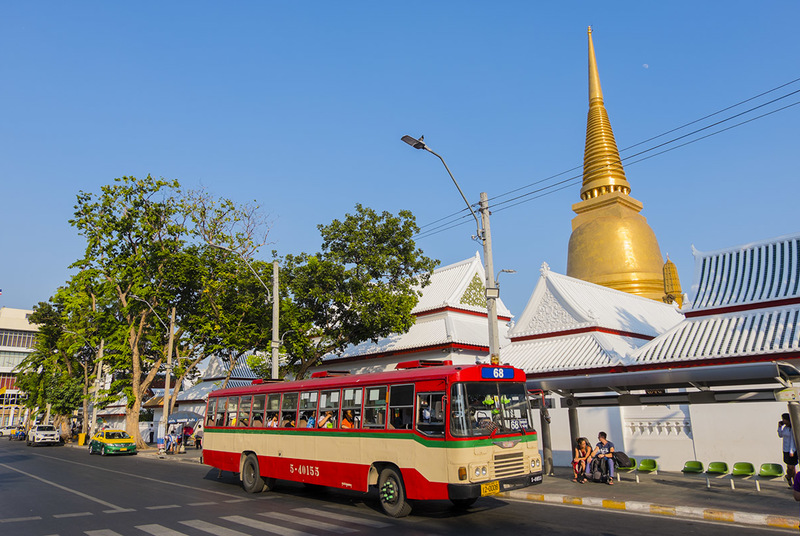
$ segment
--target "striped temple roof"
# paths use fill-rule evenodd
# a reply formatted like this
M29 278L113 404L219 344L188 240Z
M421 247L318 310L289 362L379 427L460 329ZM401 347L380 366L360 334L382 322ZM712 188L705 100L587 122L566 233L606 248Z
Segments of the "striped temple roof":
M509 333L512 343L501 351L501 359L525 371L529 374L604 369L630 364L629 355L646 342L678 324L684 318L676 307L605 287L550 271L545 262L540 270L541 276L519 321Z
M665 363L724 359L728 361L791 358L800 358L800 233L708 253L694 251L697 292L692 310L686 312L686 319L673 329L638 349L631 357L635 364L646 365Z
M693 305L693 311L743 304L764 302L798 297L800 289L800 234L794 234L732 248L704 253L692 248L695 259L695 277L697 290Z

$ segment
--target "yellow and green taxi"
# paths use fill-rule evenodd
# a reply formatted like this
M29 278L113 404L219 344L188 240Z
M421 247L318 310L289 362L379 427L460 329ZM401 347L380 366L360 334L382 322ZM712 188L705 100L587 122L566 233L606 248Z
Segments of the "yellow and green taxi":
M90 440L88 449L90 454L99 453L102 455L113 454L136 454L136 444L132 437L126 432L122 430L110 429L100 431L94 436Z

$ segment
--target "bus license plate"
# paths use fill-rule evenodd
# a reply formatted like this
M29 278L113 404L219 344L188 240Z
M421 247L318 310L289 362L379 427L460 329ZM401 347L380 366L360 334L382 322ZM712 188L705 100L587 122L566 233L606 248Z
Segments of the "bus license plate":
M499 481L493 481L487 483L481 484L481 496L485 496L500 493L500 488Z

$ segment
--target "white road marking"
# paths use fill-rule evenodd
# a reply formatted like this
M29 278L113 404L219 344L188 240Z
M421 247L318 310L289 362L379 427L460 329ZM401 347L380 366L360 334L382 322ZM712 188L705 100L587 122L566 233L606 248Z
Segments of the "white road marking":
M52 516L55 518L68 518L77 517L90 516L94 514L91 512L75 512L77 513L56 514Z
M219 504L217 502L211 501L206 501L204 502L200 502L188 503L187 506L207 506Z
M340 514L332 512L325 512L325 517L351 523L364 525L379 528L390 527L391 525L383 522L351 516L350 515ZM319 515L320 511L310 508L296 508L298 509L293 509L293 511L311 515Z
M144 525L134 527L153 536L187 536L186 534L174 530L157 524L150 524Z
M283 520L300 525L307 526L318 529L341 534L355 532L359 532L355 529L336 525L322 521L312 520L307 518L303 518L279 512L271 512L258 514L266 517ZM327 513L323 512L318 512L321 516L325 517Z
M121 471L100 467L93 465L36 453L31 453L32 456L37 456L52 459L61 462L69 463L94 469L111 473L123 475L144 480L192 490L235 498L242 498L233 494L206 489L187 485L179 484L172 482Z
M0 519L0 523L20 522L29 521L39 520L43 519L39 516L33 516L29 517L25 517L11 518Z
M170 504L172 505L161 505L146 507L147 510L157 510L168 509L179 508L182 506L174 504Z
M68 492L111 508L114 510L123 510L123 508L84 493L66 487L29 473L20 470L4 464L0 464L1 466L29 477L40 481L44 483Z
M214 535L215 536L249 536L248 534L200 520L190 520L188 521L181 521L180 523L185 525Z
M88 536L121 536L120 534L114 531L106 529L98 530L87 531L83 532Z
M251 519L241 516L228 516L222 518L222 519L254 528L282 536L312 536L311 534L282 526L276 525L253 519Z

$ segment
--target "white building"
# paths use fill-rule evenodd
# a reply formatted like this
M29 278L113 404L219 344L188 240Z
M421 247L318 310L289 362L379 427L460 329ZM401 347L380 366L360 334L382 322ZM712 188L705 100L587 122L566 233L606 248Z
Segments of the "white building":
M19 404L22 394L15 386L15 369L33 349L38 328L35 324L29 323L28 318L33 310L17 309L2 307L0 311L0 425L11 425L24 421L24 408Z

